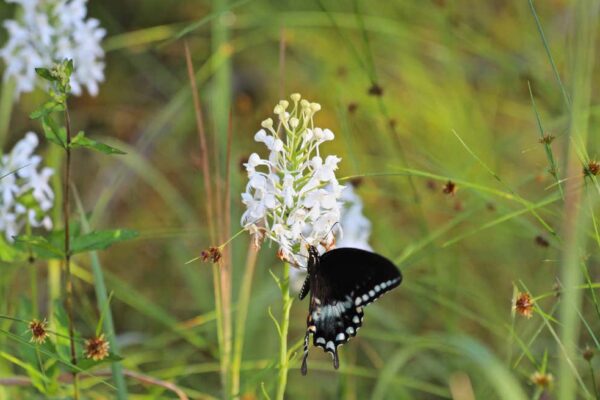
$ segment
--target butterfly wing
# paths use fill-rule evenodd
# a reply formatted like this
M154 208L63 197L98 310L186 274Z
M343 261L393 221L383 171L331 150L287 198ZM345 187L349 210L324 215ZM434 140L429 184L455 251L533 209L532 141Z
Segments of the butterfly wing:
M340 248L324 253L321 257L319 266L316 272L319 280L325 282L326 286L331 288L331 296L337 299L350 295L356 306L363 306L369 304L386 292L398 286L402 280L402 274L391 261L381 255L365 250L353 248Z
M324 349L332 355L334 367L338 368L339 364L337 352L337 347L347 342L350 338L355 336L362 323L363 315L363 307L375 300L383 294L399 285L403 279L400 272L391 261L377 254L368 251L352 248L339 248L323 254L310 277L311 296L307 321L307 334L305 338L305 354L302 366L302 373L306 373L306 362L309 334L313 333L313 344Z

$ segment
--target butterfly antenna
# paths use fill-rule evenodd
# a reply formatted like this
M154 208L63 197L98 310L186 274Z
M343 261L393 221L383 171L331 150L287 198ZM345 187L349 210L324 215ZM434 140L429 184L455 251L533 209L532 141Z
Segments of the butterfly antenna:
M309 349L309 338L310 332L307 328L306 334L304 340L304 353L301 368L301 372L304 377L307 373L307 360Z
M330 231L325 235L324 239L326 239L332 232L336 226L337 225L338 225L341 223L338 221L334 223L330 229Z

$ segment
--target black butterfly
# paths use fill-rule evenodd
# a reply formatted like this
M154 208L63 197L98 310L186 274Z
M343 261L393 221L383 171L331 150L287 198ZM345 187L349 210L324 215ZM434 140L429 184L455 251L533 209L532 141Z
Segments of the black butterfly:
M391 261L375 253L355 248L341 248L332 250L320 255L314 246L309 246L309 256L307 266L308 274L299 295L300 301L311 291L307 324L307 329L304 342L304 354L301 371L304 376L307 372L307 362L310 334L313 333L313 345L320 347L325 351L331 353L335 370L339 367L337 347L345 343L357 333L362 324L363 314L363 307L374 301L384 293L398 286L402 280L402 274Z

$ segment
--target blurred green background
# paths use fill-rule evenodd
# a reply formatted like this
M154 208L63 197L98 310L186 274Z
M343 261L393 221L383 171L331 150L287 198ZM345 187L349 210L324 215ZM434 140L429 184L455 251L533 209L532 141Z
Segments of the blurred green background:
M400 399L472 399L510 398L521 390L529 398L559 398L554 387L544 390L530 382L531 374L546 367L556 380L563 346L552 333L562 328L556 313L561 299L553 295L561 270L563 204L548 165L528 87L529 82L545 132L557 138L551 145L563 178L572 121L528 1L429 0L372 2L300 1L91 1L87 15L98 18L106 29L106 78L96 98L85 96L71 100L73 126L128 152L125 156L109 157L77 153L73 162L74 180L95 228L125 227L140 230L140 238L100 253L109 291L114 291L112 309L125 367L176 383L193 398L221 397L211 265L199 263L184 264L212 244L208 237L198 141L183 42L190 44L213 161L224 172L229 109L232 114L231 184L232 232L238 232L246 175L241 165L253 151L264 151L252 138L281 96L296 92L323 105L316 122L335 131L337 139L322 149L343 158L337 177L364 175L357 190L365 202L364 212L373 224L372 247L398 263L405 276L402 286L368 308L360 335L341 348L342 369L333 371L329 356L314 348L308 377L301 376L297 359L290 368L287 398ZM243 399L262 398L261 382L269 393L274 391L278 342L267 308L279 313L281 298L268 270L280 274L275 246L263 245L254 275L243 353L241 392ZM577 86L578 28L587 26L583 1L547 0L534 3L548 46L567 92ZM587 365L579 350L598 345L593 334L600 326L589 289L578 312L584 324L572 354L579 378L575 391L577 398L594 398L596 357ZM87 256L76 258L77 326L93 332L98 316ZM23 96L13 110L8 143L14 143L28 130L40 130L27 114L45 98L38 92ZM592 159L598 156L598 84L589 78L588 143L575 143ZM232 243L234 311L244 272L249 238L244 234ZM530 319L511 314L514 286L538 296L539 312ZM294 345L304 337L307 303L293 302L289 342ZM12 274L9 310L16 313L20 292L28 287L27 274ZM169 398L169 391L130 383L133 398ZM592 283L598 281L598 243L584 251ZM599 195L591 185L582 206L591 217ZM112 398L111 389L101 385L87 391L86 398ZM553 236L527 208L546 200L536 211L559 235ZM454 196L441 191L448 178L458 185ZM1 3L0 19L12 17L13 5ZM597 39L587 43L593 74ZM31 398L21 389L9 389L7 398ZM371 93L375 84L383 91L381 97ZM584 230L594 237L592 224Z

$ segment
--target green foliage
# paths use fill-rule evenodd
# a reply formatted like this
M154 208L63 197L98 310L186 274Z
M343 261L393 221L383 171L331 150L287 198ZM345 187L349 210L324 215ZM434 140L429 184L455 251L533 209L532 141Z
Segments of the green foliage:
M105 154L126 154L126 153L111 146L107 145L86 137L84 132L80 131L72 140L70 144L70 148L86 148L95 150Z
M71 231L71 254L75 254L106 249L116 243L137 238L139 235L138 231L126 229L115 229L111 230L94 231L86 234L81 234ZM64 230L55 230L46 236L34 235L22 235L15 238L16 247L22 251L31 250L38 258L47 259L60 259L64 257Z
M337 134L327 151L343 158L338 176L359 178L365 213L373 224L372 247L399 263L406 279L402 286L365 310L365 324L358 337L341 348L341 369L333 372L329 356L311 347L311 369L307 378L299 375L298 345L306 328L306 302L294 302L290 311L287 355L281 359L281 296L269 273L282 276L275 245L263 244L253 272L247 275L248 243L240 238L231 243L233 318L242 310L235 367L240 374L239 397L271 398L277 390L279 364L290 363L285 399L428 399L473 398L491 399L598 398L598 344L599 184L587 166L600 155L597 72L598 36L592 37L596 4L590 1L405 2L261 1L200 2L198 6L149 0L137 9L134 21L111 3L98 2L89 13L111 24L105 44L109 69L99 97L68 98L68 109L77 128L69 146L64 124L71 63L37 71L52 89L52 98L32 113L53 148L56 184L59 188L65 152L73 150L73 182L92 227L138 227L142 238L100 254L88 253L139 236L130 230L85 230L71 224L74 280L76 329L88 335L105 326L109 302L126 369L143 372L181 388L190 398L226 398L219 376L221 357L212 271L202 265L184 263L212 244L204 210L208 194L199 185L197 130L182 51L185 40L191 51L210 150L210 178L215 188L226 184L215 172L229 169L232 231L238 231L245 172L237 167L259 148L252 138L260 120L282 93L300 91L324 105L324 124ZM77 333L79 365L70 365L67 317L61 301L48 303L45 286L64 257L64 230L18 236L13 244L0 237L0 312L23 321L0 320L0 376L28 376L33 387L0 387L0 398L72 398L71 385L58 383L58 375L82 370L82 397L115 398L115 380L89 376L106 367L81 358L84 336ZM26 329L34 304L49 315L55 335L38 349L45 365L42 372ZM174 398L164 387L136 384L129 376L126 383L132 398ZM532 294L534 314L529 319L512 310L512 284ZM31 94L12 109L11 140L31 126L21 115L39 95ZM530 383L534 372L554 375L555 383L547 388ZM230 165L225 165L229 111L233 133ZM450 179L458 186L455 194L444 194L441 187ZM98 294L100 271L107 279L102 302ZM578 168L568 172L567 148L571 150ZM590 345L596 355L587 361L578 352ZM564 204L581 187L581 203ZM38 292L31 289L31 271L38 272ZM79 148L110 154L128 154L120 158L103 157ZM54 221L59 229L62 206L56 203ZM568 225L578 237L568 241L563 228ZM381 96L368 94L374 83L384 90ZM0 12L7 16L11 9L0 1ZM590 172L581 183L582 165ZM2 93L11 93L9 84L2 84ZM38 261L27 263L31 251Z

